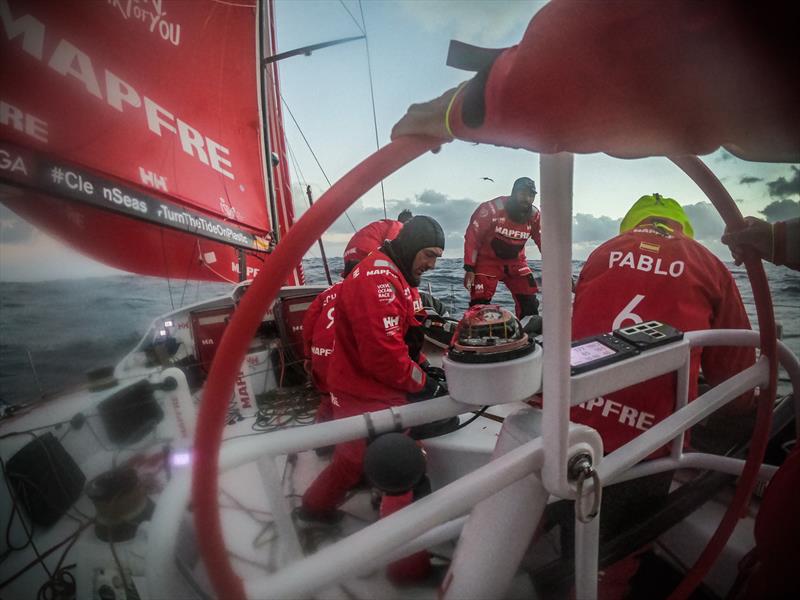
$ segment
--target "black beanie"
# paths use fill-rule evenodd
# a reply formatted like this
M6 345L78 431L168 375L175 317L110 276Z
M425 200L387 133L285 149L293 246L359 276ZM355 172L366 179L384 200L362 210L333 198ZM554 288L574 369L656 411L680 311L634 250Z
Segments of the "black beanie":
M535 183L533 180L527 177L519 177L514 183L512 187L512 196L518 189L527 189L535 194L537 191Z
M430 217L417 215L406 222L397 237L386 244L390 251L390 256L401 270L409 283L413 283L410 277L412 264L418 252L424 248L433 247L444 249L445 245L445 238L443 230L437 221Z

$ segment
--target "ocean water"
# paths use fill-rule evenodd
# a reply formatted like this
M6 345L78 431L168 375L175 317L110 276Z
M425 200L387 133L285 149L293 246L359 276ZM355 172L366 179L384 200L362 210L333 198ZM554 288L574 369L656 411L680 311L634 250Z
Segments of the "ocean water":
M102 366L114 365L139 341L156 317L176 308L227 293L231 286L226 284L175 281L130 275L103 278L26 283L0 282L0 400L6 403L28 402L52 395L84 383L86 372ZM785 268L766 265L777 319L782 324L785 342L800 356L800 274ZM430 289L448 308L453 316L459 316L467 306L468 297L462 286L463 272L460 259L441 259L435 271L427 273L420 288L424 290ZM730 265L730 269L738 285L752 322L756 322L751 290L744 269ZM325 283L324 273L320 259L311 259L304 263L308 283ZM513 309L513 300L501 284L494 300ZM341 259L331 259L331 271L336 278L342 267ZM573 265L573 275L579 272L582 262L576 261ZM539 272L539 261L531 261L535 271Z

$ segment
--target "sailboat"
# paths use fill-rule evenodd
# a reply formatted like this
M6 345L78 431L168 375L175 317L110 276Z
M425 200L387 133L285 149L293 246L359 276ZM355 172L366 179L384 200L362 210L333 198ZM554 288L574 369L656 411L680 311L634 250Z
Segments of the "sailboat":
M435 597L440 582L443 597L531 597L532 581L520 564L549 494L598 502L602 485L648 471L636 462L745 388L768 382L769 361L763 360L728 387L697 399L662 427L640 437L635 448L604 460L598 433L568 423L568 404L682 366L691 345L718 339L754 346L759 336L752 332L700 332L676 344L577 377L569 377L569 290L554 283L545 290L552 328L523 370L512 361L494 367L508 370L506 389L488 389L470 367L446 362L452 395L370 415L313 425L306 424L313 407L281 404L284 379L290 378L301 311L321 289L303 285L300 258L343 208L387 174L437 144L424 138L396 142L353 170L296 223L293 219L275 64L262 59L276 53L271 3L236 1L94 3L79 11L72 4L0 0L4 28L2 90L17 90L3 98L0 167L2 201L20 215L90 255L133 273L237 282L228 296L186 307L157 318L142 340L111 372L96 373L87 391L5 412L0 438L6 489L1 492L7 533L1 585L4 597L28 597L34 593L91 598L264 597ZM369 491L358 494L335 539L325 539L314 554L294 523L292 499L322 466L312 449L473 412L493 398L487 417L426 442L428 475L435 493L375 524ZM422 589L398 590L383 577L381 567L399 556L434 546L453 560L444 580ZM568 232L570 156L543 156L544 210ZM597 579L597 517L578 524L577 596L594 597ZM681 455L679 442L670 465L740 473L745 461L702 454ZM569 234L555 226L544 236L553 283L569 259ZM590 464L581 491L567 475L568 460L582 454ZM797 386L800 380L797 358L782 349L780 357ZM535 409L525 401L542 388L545 398L564 398ZM765 480L775 469L756 469Z

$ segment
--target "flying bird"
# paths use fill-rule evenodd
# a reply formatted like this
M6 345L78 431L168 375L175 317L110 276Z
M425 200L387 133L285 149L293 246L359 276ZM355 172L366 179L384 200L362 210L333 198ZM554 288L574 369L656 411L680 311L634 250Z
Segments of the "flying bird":
M480 179L492 182L494 182L494 180L492 178L488 177L483 177Z

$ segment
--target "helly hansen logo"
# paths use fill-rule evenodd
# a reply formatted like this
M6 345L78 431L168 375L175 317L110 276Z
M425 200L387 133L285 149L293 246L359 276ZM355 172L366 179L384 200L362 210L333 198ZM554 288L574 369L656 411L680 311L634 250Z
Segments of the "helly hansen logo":
M388 316L383 318L383 322L384 326L387 331L391 329L399 327L399 322L400 316Z

